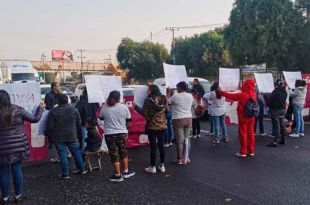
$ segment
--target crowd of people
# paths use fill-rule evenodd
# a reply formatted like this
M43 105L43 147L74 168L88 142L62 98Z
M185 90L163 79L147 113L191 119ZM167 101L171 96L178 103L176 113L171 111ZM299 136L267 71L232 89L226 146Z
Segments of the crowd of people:
M148 136L150 147L150 164L143 171L152 174L166 172L165 162L165 148L176 144L176 157L173 163L180 165L185 165L191 162L190 156L191 138L201 138L200 120L203 115L209 115L210 123L210 133L213 137L212 143L216 144L229 142L225 118L227 110L226 104L227 100L238 101L237 111L238 119L238 133L240 144L240 149L235 155L242 158L255 156L255 133L262 136L266 135L263 122L266 106L270 111L272 126L271 134L275 139L267 146L274 147L286 144L285 136L297 137L304 136L304 123L302 115L302 111L306 95L306 81L297 80L294 91L288 92L284 81L280 80L275 81L275 90L270 94L260 93L254 80L248 79L242 85L241 92L231 93L223 91L217 82L213 83L210 93L206 93L196 78L190 90L186 82L179 82L174 89L167 88L166 96L162 94L158 86L154 85L148 85L147 96L142 107L134 103L134 109L145 118L145 132ZM135 175L128 165L128 154L126 146L131 117L128 107L120 102L121 94L117 91L112 91L109 95L105 104L101 106L97 103L89 103L86 87L75 108L69 105L68 96L60 92L59 83L51 83L51 92L46 95L45 102L40 104L34 113L28 113L22 108L11 103L9 95L6 91L0 90L0 185L2 193L1 203L7 203L9 199L9 178L11 170L15 189L15 199L16 203L24 198L23 184L23 176L21 166L23 160L29 157L30 151L23 125L24 121L34 123L39 121L44 109L48 111L45 134L52 148L56 150L62 171L61 179L70 179L70 172L68 157L68 152L73 156L75 163L75 169L71 173L76 174L87 174L85 159L86 152L97 152L101 147L102 137L97 128L97 119L104 121L104 135L115 174L108 179L114 182L120 182ZM156 158L158 147L160 159L158 165ZM294 126L293 134L290 133L290 126ZM259 125L259 132L255 131ZM294 115L294 125L292 121ZM222 131L220 135L220 126Z

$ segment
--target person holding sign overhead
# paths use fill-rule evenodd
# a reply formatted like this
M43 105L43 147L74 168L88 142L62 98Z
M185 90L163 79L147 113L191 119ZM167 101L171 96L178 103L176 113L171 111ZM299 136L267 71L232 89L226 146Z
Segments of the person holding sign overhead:
M150 144L150 155L151 161L149 167L145 168L145 172L153 174L157 173L156 166L156 146L158 146L160 154L160 165L158 168L158 172L165 173L165 165L164 167L165 160L164 137L164 133L167 128L166 119L166 114L169 110L166 96L162 95L157 85L149 85L147 92L147 97L144 102L143 107L144 108L140 108L135 102L134 104L135 110L143 116L144 116L146 120L146 124L145 131L148 136Z
M30 154L29 146L24 128L24 121L35 123L39 121L41 117L43 111L45 107L45 103L41 103L39 107L36 109L34 114L29 113L23 108L16 105L11 104L11 101L9 95L6 91L0 90L0 159L0 184L2 195L1 204L7 204L9 197L10 171L12 172L13 180L15 191L15 201L16 203L24 199L24 192L23 187L24 185L22 167L22 160L29 158Z

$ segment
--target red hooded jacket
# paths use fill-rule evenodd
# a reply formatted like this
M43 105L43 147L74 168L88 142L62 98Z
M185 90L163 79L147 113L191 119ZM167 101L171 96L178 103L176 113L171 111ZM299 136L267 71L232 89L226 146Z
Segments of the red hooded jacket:
M229 93L222 91L221 90L221 95L229 99L234 101L238 101L237 112L239 117L243 117L244 113L244 109L250 97L250 96L255 100L257 100L257 97L255 91L255 81L251 79L249 79L245 81L241 89L241 93Z

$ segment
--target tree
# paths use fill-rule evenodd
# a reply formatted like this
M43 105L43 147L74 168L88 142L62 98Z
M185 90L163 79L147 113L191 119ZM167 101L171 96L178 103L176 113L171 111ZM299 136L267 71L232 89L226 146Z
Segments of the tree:
M124 38L118 47L117 54L117 58L120 64L121 68L125 69L128 73L128 77L141 81L145 81L149 79L154 79L159 77L163 75L163 62L166 62L169 58L168 52L165 47L161 44L156 44L148 41L140 42L135 42L129 38Z
M289 0L236 0L230 15L230 23L225 30L224 35L229 48L233 63L237 65L266 63L270 67L274 66L282 70L287 69L300 69L302 65L300 58L301 58L300 48L302 47L303 43L300 31L302 30L304 21L301 13L294 9L293 3Z
M197 76L216 75L219 66L229 66L231 65L229 53L225 44L224 39L222 34L221 36L222 29L216 29L216 31L212 31L198 35L194 35L193 37L181 38L176 39L176 45L175 49L176 55L176 60L177 64L185 65L189 74ZM174 53L174 50L170 51Z

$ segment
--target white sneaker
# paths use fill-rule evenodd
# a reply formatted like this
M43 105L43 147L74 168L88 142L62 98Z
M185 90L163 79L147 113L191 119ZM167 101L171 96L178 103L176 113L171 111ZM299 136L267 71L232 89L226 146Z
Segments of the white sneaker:
M299 138L301 136L298 134L294 134L296 133L289 135L290 137L295 138Z
M196 135L192 135L191 138L196 139Z
M155 174L156 172L156 168L152 166L148 167L143 170L148 173Z
M198 138L201 138L201 135L199 134L195 136Z
M158 167L158 171L162 173L165 173L166 169L165 171L165 166L163 164Z
M303 133L299 133L300 138L301 137L304 137L306 135Z

